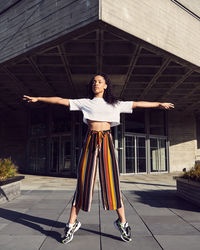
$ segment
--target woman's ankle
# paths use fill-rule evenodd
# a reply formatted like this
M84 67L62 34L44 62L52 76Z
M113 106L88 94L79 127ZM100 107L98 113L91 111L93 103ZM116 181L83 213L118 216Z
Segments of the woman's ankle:
M68 222L68 224L75 224L76 220L77 219L70 219Z
M125 224L126 223L126 219L123 219L119 217L119 219L120 223Z
M71 228L73 227L75 223L67 223L67 225L70 229Z

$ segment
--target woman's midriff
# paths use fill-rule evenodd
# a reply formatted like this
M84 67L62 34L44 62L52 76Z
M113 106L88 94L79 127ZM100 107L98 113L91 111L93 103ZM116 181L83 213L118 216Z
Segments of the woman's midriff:
M99 121L95 121L87 120L89 129L92 130L101 131L105 130L109 130L110 128L110 124L109 122Z

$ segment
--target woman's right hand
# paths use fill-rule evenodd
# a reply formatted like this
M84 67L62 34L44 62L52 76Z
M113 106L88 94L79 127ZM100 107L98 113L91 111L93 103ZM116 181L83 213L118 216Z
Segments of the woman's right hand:
M36 97L32 97L25 95L24 94L23 100L24 100L28 102L33 102L33 103L38 101L38 98Z

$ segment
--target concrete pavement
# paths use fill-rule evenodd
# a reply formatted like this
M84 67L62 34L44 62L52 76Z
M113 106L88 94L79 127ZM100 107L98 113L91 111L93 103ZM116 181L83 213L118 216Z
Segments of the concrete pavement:
M128 221L132 229L133 241L130 243L122 242L119 233L114 227L113 222L117 217L115 211L104 211L102 208L101 198L98 179L96 182L94 197L91 212L87 213L80 210L79 219L82 224L81 228L76 232L72 242L66 245L60 243L62 232L69 215L72 197L76 184L76 179L68 178L26 175L21 185L22 195L18 198L10 202L0 206L0 250L36 250L40 249L44 250L69 249L76 250L80 249L101 250L123 249L150 250L158 249L175 250L199 250L200 242L200 208L197 207L179 198L175 194L176 190L175 181L173 178L174 174L159 174L155 175L138 175L120 176L121 186L124 198L126 215Z

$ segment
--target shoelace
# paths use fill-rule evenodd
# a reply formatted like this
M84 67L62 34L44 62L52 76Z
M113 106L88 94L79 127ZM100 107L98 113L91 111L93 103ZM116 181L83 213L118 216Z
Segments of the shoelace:
M73 233L74 227L70 228L67 230L65 232L66 235L71 235Z
M67 231L69 232L67 232L65 237L67 238L71 237L72 233L73 233L71 228L70 230Z
M119 222L120 228L125 235L127 236L128 234L128 223L125 223L125 225L123 227Z

